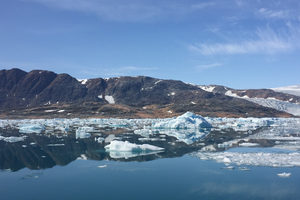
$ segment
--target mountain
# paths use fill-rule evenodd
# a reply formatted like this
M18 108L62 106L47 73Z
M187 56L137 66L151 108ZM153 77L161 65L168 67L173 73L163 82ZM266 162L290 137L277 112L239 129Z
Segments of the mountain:
M252 98L260 96L264 98L275 97L283 101L289 101L292 103L300 102L300 97L293 95L276 92L272 90L250 90L242 91L230 89L223 86L199 86L185 83L175 80L165 80L142 76L134 77L101 78L78 80L67 74L57 74L51 71L37 70L26 72L19 69L0 70L0 118L27 118L40 117L45 118L62 117L128 117L133 118L156 117L173 117L188 111L194 112L203 116L220 117L291 117L294 115L268 107L262 106L246 100L242 98L246 95Z

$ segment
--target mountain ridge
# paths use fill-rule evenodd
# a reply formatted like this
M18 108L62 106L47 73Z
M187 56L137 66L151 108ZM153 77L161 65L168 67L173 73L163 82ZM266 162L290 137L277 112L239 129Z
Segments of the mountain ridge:
M235 96L226 95L225 86L218 87L220 91L209 91L201 86L190 84L177 80L167 80L154 78L145 76L129 77L129 76L110 78L98 78L79 80L67 74L57 74L53 72L44 70L33 70L29 72L14 68L10 70L0 70L0 118L13 118L25 116L30 117L98 117L116 117L120 116L125 117L170 117L175 116L187 111L192 111L205 116L258 117L292 117L293 115L275 109L262 106ZM248 93L255 96L260 94L256 92ZM237 96L242 92L236 92ZM282 96L275 92L278 96Z

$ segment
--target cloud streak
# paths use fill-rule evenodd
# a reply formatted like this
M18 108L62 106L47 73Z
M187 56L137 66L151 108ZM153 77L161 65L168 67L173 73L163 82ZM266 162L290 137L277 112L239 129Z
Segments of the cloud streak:
M221 66L224 64L220 63L214 63L212 64L200 65L196 67L198 70L202 70L210 68L219 67L217 66Z
M259 10L259 14L266 18L280 18L278 19L288 18L289 15L288 12L283 10L275 11L264 8L262 8Z
M200 9L215 5L214 3L200 3L196 4L183 2L179 0L175 0L157 1L153 0L143 1L129 0L125 1L121 0L117 0L113 1L109 0L21 0L24 1L29 1L39 3L48 6L64 10L67 10L83 12L95 14L106 20L119 21L140 21L149 20L160 17L176 15L184 15L188 13L194 12Z
M300 34L300 30L293 28L289 30L289 33L284 32L281 34L277 33L269 28L265 29L258 29L256 32L256 39L252 39L242 40L240 42L218 43L209 44L205 43L199 43L188 45L188 49L193 52L204 55L229 54L266 54L273 55L279 53L291 51L295 49L300 47L299 41L296 36Z

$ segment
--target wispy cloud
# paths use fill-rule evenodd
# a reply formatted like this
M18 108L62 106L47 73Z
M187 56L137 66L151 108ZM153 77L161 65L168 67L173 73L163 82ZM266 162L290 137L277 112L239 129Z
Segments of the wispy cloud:
M196 4L184 2L177 0L156 1L154 0L145 1L127 0L126 1L122 0L61 0L21 0L24 1L29 1L38 3L64 10L69 10L83 12L95 14L106 20L127 21L142 21L164 16L176 15L180 15L185 14L199 10L216 4L210 2L208 3L200 3Z
M265 8L261 8L260 10L259 8L259 14L264 17L267 18L288 18L289 15L288 12L289 11L281 10L276 11Z
M257 29L256 34L256 39L251 39L241 40L240 42L218 43L209 44L205 43L199 43L188 45L188 49L193 52L198 53L204 55L227 54L271 54L271 55L283 52L287 52L295 49L300 47L300 43L296 36L300 34L300 29L294 29L296 28L290 29L288 33L284 32L281 34L277 33L269 28L264 29Z
M210 64L199 65L196 67L198 70L202 70L210 68L219 67L217 66L221 66L224 64L220 63L216 63L218 62Z

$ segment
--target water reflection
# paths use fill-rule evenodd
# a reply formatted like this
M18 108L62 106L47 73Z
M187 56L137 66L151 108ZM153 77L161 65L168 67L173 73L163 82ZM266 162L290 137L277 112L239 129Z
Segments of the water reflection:
M242 163L240 158L245 158L244 161L249 161L249 165L257 165L250 162L251 158L254 163L260 160L272 160L273 164L268 166L299 166L300 156L298 153L290 154L275 153L265 154L252 154L243 152L237 153L229 152L222 152L233 148L253 144L257 147L277 147L299 151L299 137L298 129L285 127L265 127L250 131L237 131L229 128L222 130L207 129L193 130L148 130L144 129L135 131L122 128L118 128L98 130L93 129L90 133L89 137L85 138L78 137L78 132L74 129L66 133L44 130L39 133L24 134L15 129L1 129L2 140L0 140L0 169L5 170L17 171L23 168L38 169L52 168L56 165L64 166L77 159L104 160L115 160L128 162L133 161L141 162L164 158L180 157L186 154L189 154L204 160L211 160L238 165L247 165L246 163ZM148 144L163 148L165 151L143 152L106 152L104 147L112 140L126 141L137 144ZM9 142L8 137L24 138L14 142ZM274 158L279 158L275 162Z

